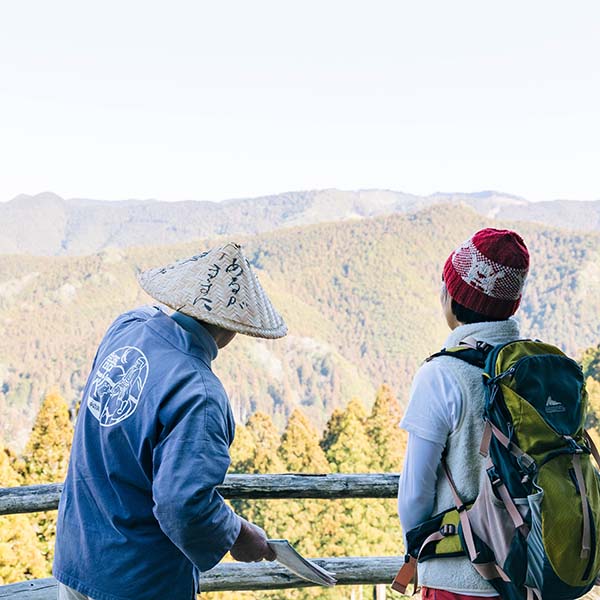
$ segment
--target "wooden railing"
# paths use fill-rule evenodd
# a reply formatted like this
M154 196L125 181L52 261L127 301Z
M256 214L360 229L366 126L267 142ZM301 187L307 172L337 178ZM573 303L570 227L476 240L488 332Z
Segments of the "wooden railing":
M218 491L227 499L292 499L395 498L397 493L398 474L338 474L316 475L291 474L273 475L236 475L228 475ZM202 573L201 588L204 592L217 591L267 590L304 587L314 585L297 577L276 563L265 562L257 564L222 563L210 571ZM403 561L400 556L388 557L351 557L314 559L318 564L336 573L338 585L389 584ZM0 488L0 515L35 512L57 509L62 487L61 483L13 488ZM20 600L54 600L56 596L56 580L47 578L0 586L0 598L12 598Z

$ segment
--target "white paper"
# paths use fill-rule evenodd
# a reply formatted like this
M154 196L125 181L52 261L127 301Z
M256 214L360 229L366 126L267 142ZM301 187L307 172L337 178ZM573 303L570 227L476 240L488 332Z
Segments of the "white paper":
M286 539L273 539L268 541L270 548L275 552L277 561L283 565L296 575L306 580L325 586L332 586L336 584L335 574L324 569L315 563L305 558L296 551Z

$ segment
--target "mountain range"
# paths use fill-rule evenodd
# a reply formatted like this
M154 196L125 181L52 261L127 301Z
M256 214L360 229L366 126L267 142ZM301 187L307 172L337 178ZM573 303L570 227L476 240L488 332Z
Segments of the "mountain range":
M221 235L233 236L258 234L275 230L334 221L355 220L379 216L414 212L443 203L464 204L485 217L535 222L585 231L600 231L600 201L582 202L563 200L533 203L519 197L492 191L473 193L439 193L428 196L420 196L387 190L346 191L329 189L286 193L272 196L211 202L194 201L168 202L149 200L106 201L79 199L64 199L50 192L32 196L21 195L7 202L0 203L0 254L83 255L101 251L107 248L172 244Z
M299 199L293 216L285 207L287 202L279 195L271 214L267 201L254 210L265 218L254 223L251 209L243 220L240 204L230 210L239 217L234 226L264 227L265 231L236 234L273 301L289 324L289 335L282 340L268 341L239 336L216 360L215 369L229 392L237 421L244 422L256 409L269 413L281 429L294 407L300 407L320 431L332 410L357 397L370 406L378 385L387 381L404 404L410 382L421 360L441 346L448 332L442 318L438 300L441 268L449 252L476 230L484 226L515 227L525 238L532 255L531 271L519 316L524 334L554 342L576 357L600 341L600 232L568 230L531 222L514 222L489 216L493 206L516 207L524 206L519 199L482 197L478 211L451 197L447 203L430 202L425 208L392 214L356 217L357 211L333 222L293 225L293 220L326 219L316 210L318 197L337 197L338 192L322 192ZM134 275L141 269L165 264L229 240L230 230L191 241L163 244L163 238L140 225L136 246L111 247L84 255L44 256L29 254L1 254L0 264L0 442L18 450L22 448L44 394L54 386L74 407L78 401L97 345L108 325L120 312L152 300L139 288ZM80 207L79 226L62 253L84 248L85 232L103 231L88 242L106 245L107 223L99 221L107 206L102 203L90 215ZM149 208L163 204L125 204L157 216ZM46 220L51 230L51 215L60 200L50 201ZM373 202L370 210L382 210L387 193L381 191L381 205ZM178 205L188 211L190 223L196 205ZM211 227L222 218L217 204ZM176 226L164 215L163 230ZM37 198L42 213L46 202ZM19 220L24 232L30 226ZM127 235L110 239L127 241ZM367 192L355 192L356 199Z

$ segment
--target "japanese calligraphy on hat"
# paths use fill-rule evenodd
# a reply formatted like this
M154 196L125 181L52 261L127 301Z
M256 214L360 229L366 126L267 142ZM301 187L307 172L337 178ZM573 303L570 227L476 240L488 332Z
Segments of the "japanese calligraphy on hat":
M283 319L275 309L261 285L256 274L244 254L240 245L232 242L160 268L151 269L138 274L138 280L142 288L156 300L182 313L202 321L250 336L265 338L279 338L286 335L287 329Z

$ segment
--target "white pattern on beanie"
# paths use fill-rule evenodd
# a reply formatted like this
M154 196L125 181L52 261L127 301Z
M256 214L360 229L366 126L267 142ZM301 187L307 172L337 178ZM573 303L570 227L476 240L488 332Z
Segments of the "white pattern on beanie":
M468 284L478 289L485 294L491 297L506 300L517 300L520 296L527 274L527 269L520 269L500 264L483 255L477 248L471 238L462 244L454 253L452 257L452 264L462 279Z

